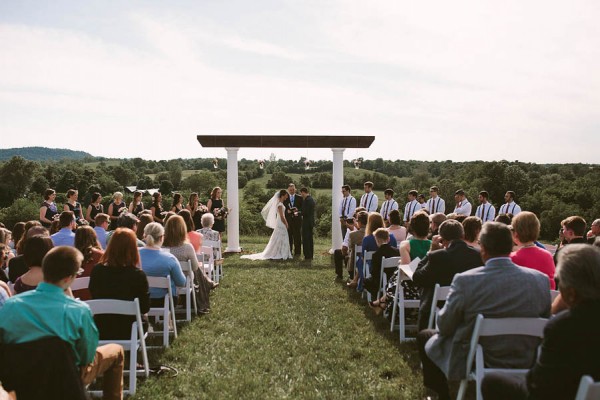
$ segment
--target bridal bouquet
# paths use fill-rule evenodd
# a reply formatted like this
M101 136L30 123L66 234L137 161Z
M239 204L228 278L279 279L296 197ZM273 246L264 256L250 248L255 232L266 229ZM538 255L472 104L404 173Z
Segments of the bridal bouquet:
M220 208L215 209L214 214L216 219L226 219L229 211L228 208L224 207Z

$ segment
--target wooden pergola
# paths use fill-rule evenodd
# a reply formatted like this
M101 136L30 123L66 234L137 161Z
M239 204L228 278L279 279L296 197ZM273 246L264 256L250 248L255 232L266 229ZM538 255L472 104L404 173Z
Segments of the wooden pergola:
M369 148L374 140L375 136L327 136L273 135L198 135L197 139L201 146L207 148L224 147L227 152L227 196L228 202L227 206L231 209L227 226L228 244L225 252L240 252L239 235L239 202L238 179L238 159L237 155L240 148L331 148L333 154L332 205L332 249L341 248L343 239L339 225L338 207L341 201L341 187L344 183L343 160L343 153L346 148Z

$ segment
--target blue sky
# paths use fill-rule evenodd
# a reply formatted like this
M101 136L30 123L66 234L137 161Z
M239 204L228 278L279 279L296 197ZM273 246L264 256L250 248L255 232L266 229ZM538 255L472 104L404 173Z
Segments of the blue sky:
M373 135L377 137L370 150L347 150L344 157L433 160L516 160L538 162L600 162L597 152L600 142L600 16L600 3L594 1L416 2L302 1L126 1L0 1L0 127L3 148L40 145L71 148L102 156L156 159L226 156L224 149L202 149L196 141L196 134L290 134ZM330 150L241 149L240 158L267 158L272 151L280 158L330 159Z

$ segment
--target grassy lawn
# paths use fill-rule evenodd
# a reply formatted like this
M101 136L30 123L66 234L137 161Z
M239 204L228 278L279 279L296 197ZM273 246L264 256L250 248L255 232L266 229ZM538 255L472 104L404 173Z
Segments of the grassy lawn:
M212 297L212 313L198 318L180 331L180 336L168 350L158 356L157 362L174 367L180 372L176 378L157 377L141 383L134 399L208 399L221 398L270 399L288 398L297 399L354 399L371 398L417 399L422 397L421 375L415 344L399 344L397 332L390 334L387 320L374 316L357 293L348 291L341 282L335 282L331 259L327 252L329 241L321 240L316 243L316 255L312 264L300 260L288 261L254 261L240 260L238 255L229 256L225 261L225 278ZM241 242L247 252L262 251L268 237L242 237Z

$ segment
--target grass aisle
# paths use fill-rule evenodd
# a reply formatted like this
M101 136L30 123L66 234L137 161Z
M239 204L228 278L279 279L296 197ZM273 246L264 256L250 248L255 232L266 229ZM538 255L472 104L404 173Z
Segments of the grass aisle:
M141 384L136 399L207 398L279 399L283 398L306 399L370 398L419 399L422 393L418 356L414 344L399 344L397 332L390 334L388 322L381 317L375 318L358 294L347 290L335 280L330 256L326 254L327 242L316 242L318 254L311 265L300 260L288 261L244 261L236 255L227 258L225 264L225 279L212 297L212 313L196 319L180 332L180 336L160 358L158 362L177 368L180 374L175 378L152 378ZM242 242L249 251L261 251L267 239L243 238Z

